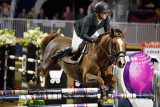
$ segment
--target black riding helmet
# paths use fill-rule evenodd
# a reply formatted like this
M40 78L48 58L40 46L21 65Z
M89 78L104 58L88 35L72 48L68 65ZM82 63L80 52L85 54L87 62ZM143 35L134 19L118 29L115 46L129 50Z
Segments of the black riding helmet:
M103 1L101 1L95 4L95 11L98 12L105 12L109 13L111 11L107 3Z
M100 17L100 13L103 12L110 13L111 11L107 3L103 1L101 1L95 4L95 13L96 11L101 19L103 19Z

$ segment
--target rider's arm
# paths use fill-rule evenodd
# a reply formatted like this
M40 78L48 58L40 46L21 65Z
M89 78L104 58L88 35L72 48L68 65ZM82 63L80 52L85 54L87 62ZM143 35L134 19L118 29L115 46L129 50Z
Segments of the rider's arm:
M85 41L92 42L94 41L93 38L89 37L87 34L89 30L90 26L90 21L88 20L84 20L82 25L80 34L80 38L84 39Z
M110 31L110 24L108 16L107 16L105 20L104 27L105 32Z

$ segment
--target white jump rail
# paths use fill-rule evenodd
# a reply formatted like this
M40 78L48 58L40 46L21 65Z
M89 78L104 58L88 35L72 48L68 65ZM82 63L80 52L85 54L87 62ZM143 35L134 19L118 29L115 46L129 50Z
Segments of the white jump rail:
M16 67L9 66L8 69L14 71L24 72L24 69L20 68L16 68ZM30 70L27 70L26 73L29 74L34 74L34 71Z
M21 57L17 57L13 55L9 55L9 58L12 59L17 59L21 61L23 60L27 61L26 60L29 62L33 63L37 62L40 63L40 60L38 60L31 58L25 59L27 58Z

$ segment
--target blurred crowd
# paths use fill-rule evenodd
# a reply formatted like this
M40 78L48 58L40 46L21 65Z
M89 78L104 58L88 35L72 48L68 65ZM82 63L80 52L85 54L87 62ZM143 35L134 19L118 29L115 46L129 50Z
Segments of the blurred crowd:
M55 20L78 20L86 16L86 15L94 12L95 3L92 3L88 8L87 12L86 10L85 12L84 7L81 7L79 8L77 13L73 13L71 10L71 7L70 6L66 6L64 10L64 13L63 11L61 15L60 12L56 12L53 16L53 18L49 18ZM34 8L32 7L29 12L28 11L27 13L25 8L23 8L16 18L32 19L49 19L48 17L47 17L43 8L41 8L38 14L36 14ZM0 5L0 18L9 18L10 16L10 5L6 3L3 3L1 7Z
M0 5L0 18L8 18L10 16L10 12L9 9L10 11L9 7L10 7L7 3L3 3L1 7Z
M53 18L49 18L55 20L78 20L84 17L88 14L90 14L94 12L95 3L94 2L92 3L88 6L88 11L84 10L84 7L81 7L79 8L77 13L73 13L71 9L71 7L67 6L65 7L64 12L63 11L61 15L60 12L56 12L53 16ZM48 17L47 17L43 8L41 8L38 14L35 14L34 8L31 8L29 12L26 12L26 10L24 7L16 18L20 18L35 19L49 19ZM137 8L142 9L155 9L160 8L160 0L138 0L140 1L141 1L139 7ZM6 3L3 3L0 7L0 18L6 18L10 17L10 5ZM117 5L116 0L103 0L108 3L111 8L112 8ZM137 1L137 0L131 0L133 3Z
M55 20L73 20L77 19L77 20L84 17L85 15L86 17L85 11L84 13L84 8L80 7L82 8L79 8L79 13L75 14L77 15L75 16L68 5L67 7L66 5L65 10L62 14L61 16L59 13L60 12L56 12L53 17L52 19ZM44 10L45 9L41 8L39 13L38 14L38 15L35 14L34 9L35 8L31 8L31 9L28 13L27 15L26 11L24 7L21 12L18 16L18 18L22 18L35 19L47 19L49 18L45 15Z

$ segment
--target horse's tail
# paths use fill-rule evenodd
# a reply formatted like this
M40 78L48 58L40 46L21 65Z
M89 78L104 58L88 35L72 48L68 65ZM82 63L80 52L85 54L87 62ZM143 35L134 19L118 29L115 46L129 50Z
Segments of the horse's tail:
M49 42L59 35L58 33L53 33L45 37L42 41L40 46L42 51L42 55L44 51Z

